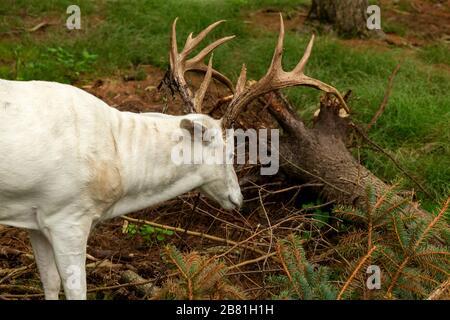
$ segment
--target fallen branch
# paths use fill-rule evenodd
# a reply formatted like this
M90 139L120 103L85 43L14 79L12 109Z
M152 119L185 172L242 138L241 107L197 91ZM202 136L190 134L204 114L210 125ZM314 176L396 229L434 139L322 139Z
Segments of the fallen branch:
M22 285L2 284L4 285L0 285L0 291L10 290L15 291L28 292L36 294L41 294L42 292L42 290L38 288Z
M109 286L99 287L86 290L89 293L103 291L116 289L134 286L136 287L145 285L154 282L154 280L147 280L143 281L122 284ZM46 296L42 293L35 293L31 294L4 294L0 295L0 298L33 298L42 297ZM28 290L35 291L39 292L39 289L30 287L14 285L0 285L0 289L11 289ZM158 289L154 286L154 290Z
M86 268L111 268L109 269L115 268L119 268L123 266L122 264L115 264L113 263L109 260L106 259L104 260L90 263L86 265Z
M4 277L0 279L0 284L6 281L6 280L15 278L21 275L30 271L32 266L34 265L34 262L30 264L29 265L11 269L0 269L0 276L4 276Z
M126 285L128 285L136 287L136 291L140 293L142 295L147 297L151 297L155 295L156 291L160 289L153 284L155 280L147 280L143 278L136 273L130 270L126 270L126 271L122 273L121 280L127 283L122 285L123 288ZM116 288L118 288L117 285Z
M238 264L232 266L227 269L227 271L228 271L245 266L251 264L256 263L263 260L266 260L271 257L277 254L275 253L277 252L272 252L254 259L244 261Z
M145 220L136 219L124 216L122 218L128 221L138 223L142 223L150 225L158 228L165 229L182 233L186 233L186 234L199 237L208 239L213 241L225 243L229 245L236 246L240 246L260 254L267 254L264 251L248 246L243 245L237 242L227 239L218 237L203 233L187 230L182 228L165 225Z
M371 120L367 127L367 131L369 131L371 127L375 124L378 119L383 113L384 112L389 100L390 95L392 90L394 80L401 66L401 63L399 63L394 70L389 78L388 86L387 86L383 100L377 111Z

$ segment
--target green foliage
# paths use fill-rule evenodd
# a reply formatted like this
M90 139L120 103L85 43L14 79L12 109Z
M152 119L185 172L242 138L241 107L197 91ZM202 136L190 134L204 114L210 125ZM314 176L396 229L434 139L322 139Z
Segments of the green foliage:
M284 271L284 275L271 276L268 281L280 288L280 293L272 297L275 299L297 299L308 300L319 299L334 300L337 296L337 290L331 283L329 279L329 272L327 268L323 266L313 265L306 259L305 252L302 245L303 240L297 236L291 234L286 238L278 241L277 246L277 250L278 256L283 266Z
M382 196L376 197L373 188L368 188L366 195L366 210L361 210L349 207L336 207L334 211L336 216L342 218L344 223L349 225L349 231L340 235L332 247L336 254L336 259L347 261L335 270L342 275L341 282L351 281L350 285L344 297L348 298L359 297L403 299L422 299L427 297L438 285L446 280L450 269L448 239L448 226L445 221L444 215L446 207L432 220L417 217L407 210L411 203L395 198L395 188L387 189ZM375 245L376 249L367 262L365 266L370 264L379 266L382 271L382 286L381 290L368 291L365 285L366 277L365 273L366 267L360 268L359 273L350 281L350 276L361 259Z
M320 208L315 208L312 212L313 225L320 229L321 228L329 224L330 216L329 212L321 210ZM308 209L317 206L317 203L307 203L309 204L305 204L301 207L304 209Z
M18 80L44 79L66 83L70 83L78 79L81 73L88 72L92 70L97 59L97 55L91 53L85 49L81 51L71 51L59 46L57 47L51 47L42 52L37 53L21 48L15 51L16 59L16 74L15 79ZM36 58L30 59L30 55L32 56L36 55ZM52 70L50 74L48 70Z
M165 252L163 259L168 266L177 271L177 276L168 279L159 291L156 298L163 299L188 300L221 299L246 299L245 294L237 287L230 284L225 275L227 268L222 262L215 261L208 257L200 255L198 252L182 253L173 245L169 245L165 247Z
M383 31L387 33L393 33L402 37L404 37L407 33L407 27L395 21L389 21L389 20L383 22Z
M156 227L146 224L139 227L134 224L128 224L125 229L124 233L131 237L139 236L143 238L146 242L155 242L153 241L161 242L165 241L167 236L171 237L174 233L173 231Z
M449 66L450 66L450 45L445 43L439 43L426 47L422 49L419 56L422 59L427 63L436 64L445 64Z

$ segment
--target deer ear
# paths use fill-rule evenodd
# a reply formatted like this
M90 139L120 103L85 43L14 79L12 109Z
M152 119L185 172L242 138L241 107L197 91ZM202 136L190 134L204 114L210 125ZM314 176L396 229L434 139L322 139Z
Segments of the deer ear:
M180 128L188 131L193 139L197 139L203 142L203 138L207 130L207 129L202 123L188 119L182 119L180 123Z

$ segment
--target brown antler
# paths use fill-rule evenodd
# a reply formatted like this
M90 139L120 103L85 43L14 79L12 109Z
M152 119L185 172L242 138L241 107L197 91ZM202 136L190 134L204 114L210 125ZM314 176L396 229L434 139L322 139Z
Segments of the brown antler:
M210 59L207 67L203 61L204 58L217 47L230 39L234 38L234 36L230 36L219 39L209 45L200 51L197 55L190 59L187 59L189 55L208 34L208 33L225 20L218 21L212 24L202 31L194 38L190 32L183 49L179 54L177 47L176 34L176 24L178 17L173 21L172 29L170 55L170 70L168 74L169 80L171 84L176 86L177 91L179 92L188 112L195 112L200 113L203 99L212 76L228 86L232 91L232 85L230 80L222 74L212 68L212 55ZM206 73L203 81L199 89L194 95L189 88L183 75L188 71L200 71Z
M292 71L287 72L282 69L282 57L284 34L284 25L282 16L280 12L280 29L277 46L276 46L270 67L265 76L248 88L245 88L246 78L246 67L243 65L236 87L235 93L223 118L222 124L224 128L230 127L237 117L241 109L255 98L271 91L277 90L282 88L294 86L309 86L335 95L339 100L343 108L348 112L350 112L344 100L338 91L333 87L318 80L309 77L304 74L304 68L310 56L314 40L314 34L312 37L301 60Z

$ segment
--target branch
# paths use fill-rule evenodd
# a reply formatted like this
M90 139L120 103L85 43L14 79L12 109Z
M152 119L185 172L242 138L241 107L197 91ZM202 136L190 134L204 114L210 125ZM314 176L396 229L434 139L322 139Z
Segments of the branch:
M237 242L223 238L218 237L203 233L188 230L181 228L164 225L145 220L136 219L124 216L123 219L129 221L137 223L142 223L150 225L159 228L165 229L182 233L185 233L189 235L196 236L208 239L214 241L225 243L234 246L240 246L245 248L251 251L264 255L267 253L263 251L249 246L243 245Z
M438 287L431 293L427 299L428 300L438 300L450 287L450 277Z
M367 131L369 131L371 127L375 124L378 119L383 113L388 103L390 95L392 90L393 84L393 82L400 68L402 63L399 63L394 70L389 78L388 86L387 87L385 93L384 98L378 110L373 117L367 127Z
M354 124L352 124L354 123L350 124L356 131L358 133L370 144L374 147L380 152L387 156L401 172L418 186L428 197L430 199L437 203L435 198L422 186L419 182L404 169L399 164L394 157L387 152L380 146L369 138L364 132L364 131Z
M369 257L371 256L373 252L377 247L375 246L373 246L368 252L360 261L355 269L342 288L337 298L337 300L340 300L347 289L353 280L356 275Z

